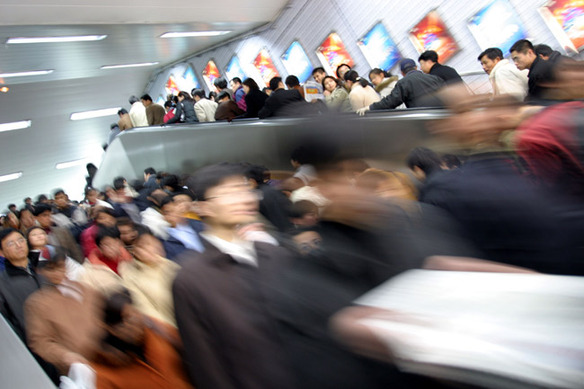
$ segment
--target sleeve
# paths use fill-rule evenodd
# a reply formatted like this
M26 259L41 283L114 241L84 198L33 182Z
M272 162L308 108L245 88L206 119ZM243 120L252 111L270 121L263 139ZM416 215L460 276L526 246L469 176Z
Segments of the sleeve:
M259 110L258 115L259 118L262 119L272 116L273 114L272 110L270 106L271 105L269 99L267 99L263 107Z
M205 111L202 107L201 104L195 104L194 107L196 116L200 123L201 122L207 122L208 120L206 116Z
M214 341L211 331L212 326L206 322L204 313L200 308L201 298L193 287L193 284L183 272L178 275L173 284L173 295L177 325L183 342L184 352L183 360L187 371L192 383L197 387L208 388L236 389L229 379L230 373L221 362L219 353L221 349Z
M146 115L147 121L149 126L153 125L154 121L154 113L152 109L146 109Z
M170 124L177 123L179 122L182 115L182 104L180 103L178 104L177 104L174 116L170 119L168 121L166 124ZM150 124L150 120L149 118L149 122Z
M399 81L390 94L385 97L379 101L370 105L370 110L374 110L393 109L404 103L403 90L403 85Z
M527 92L528 79L526 73L518 70L515 72L507 68L501 68L496 74L495 81L497 90L499 94L507 94L515 96L521 100L526 96Z

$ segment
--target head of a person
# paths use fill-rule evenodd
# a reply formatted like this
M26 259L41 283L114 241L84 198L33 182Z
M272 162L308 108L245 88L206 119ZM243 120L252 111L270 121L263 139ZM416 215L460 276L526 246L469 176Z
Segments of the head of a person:
M36 249L40 249L44 247L48 244L48 235L44 229L39 226L33 226L26 231L26 238L28 242L29 248L30 250Z
M181 189L182 187L180 183L180 180L178 176L173 174L169 174L162 178L162 179L160 183L161 186L163 190L164 190L168 193L172 193L177 191Z
M167 112L171 109L173 105L172 101L167 100L167 101L164 102L164 107L166 112Z
M52 213L52 209L49 205L44 203L36 204L34 210L34 215L37 222L41 227L45 229L49 229L52 225L52 219L51 217Z
M186 215L187 213L191 212L193 200L192 195L190 192L183 190L179 191L176 191L172 196L173 203L175 204L177 213L182 216Z
M222 91L217 95L216 102L218 103L222 103L227 102L231 100L231 97L227 91Z
M353 70L350 70L344 73L344 80L347 86L350 88L357 82L361 79L357 71Z
M93 210L93 215L95 223L99 226L108 227L112 227L116 226L116 218L113 209L106 207L100 206L96 206Z
M237 77L235 77L230 80L230 85L231 89L235 91L236 90L240 87L242 86L242 82L241 78Z
M373 85L377 86L382 83L386 76L386 72L379 68L373 68L369 73L369 78L371 82Z
M48 196L44 194L39 194L37 198L37 204L44 203L48 203L49 201Z
M25 263L29 263L27 261L29 251L27 241L25 237L21 231L11 228L7 228L0 230L0 248L3 256L13 264L18 265Z
M27 228L31 227L35 224L35 220L33 215L30 209L26 208L24 208L20 210L20 214L19 219L20 219L21 227Z
M300 226L305 227L315 226L318 222L319 218L319 210L318 206L314 203L308 200L301 200L293 203L290 212L290 219L292 223L296 226Z
M69 200L67 195L64 191L63 189L56 189L54 192L53 197L56 206L61 209L67 208L69 204Z
M455 169L461 167L462 163L461 159L457 156L453 154L443 154L441 158L442 163L441 165L442 169L449 170Z
M150 265L157 264L162 256L163 259L166 255L162 242L148 231L142 230L135 239L133 253L135 258L141 262Z
M144 170L144 181L147 181L151 175L152 175L156 176L156 172L154 168L150 167L149 167Z
M322 83L324 90L331 92L335 90L339 85L339 83L337 79L331 76L328 76L328 75L323 78Z
M273 77L269 82L269 88L273 91L275 91L279 89L284 89L284 84L281 77L275 76L277 77Z
M115 346L119 351L126 352L130 352L134 347L143 345L145 336L145 320L143 315L133 306L133 302L130 293L126 290L111 294L105 303L103 321L107 331L111 336L106 338L106 342L111 341L115 341Z
M404 173L384 171L379 169L371 168L366 170L357 177L356 184L359 187L380 198L388 199L391 198L395 199L416 200L416 191L414 185L410 182L408 178Z
M36 268L39 274L45 277L50 284L57 285L61 284L66 278L66 253L59 247L49 249L49 258L42 257L39 261Z
M345 73L352 69L350 65L346 64L342 64L338 66L336 70L336 74L339 80L340 79L344 79L344 77Z
M510 50L511 57L516 66L519 70L530 69L537 56L533 45L529 40L523 39L514 43Z
M253 90L258 90L260 89L258 85L253 78L247 78L243 81L242 85L245 93L248 94Z
M503 53L499 48L488 48L481 53L478 58L485 73L490 74L495 66L504 58Z
M256 220L259 204L259 196L252 188L240 164L222 163L204 167L198 170L187 182L187 186L197 201L198 213L206 223L222 226L226 228L234 228L239 225L249 224Z
M209 94L208 99L212 101L216 101L217 96L217 92L213 91L209 92Z
M177 96L178 100L181 102L185 100L187 101L191 100L191 97L189 93L185 91L180 91Z
M314 68L312 72L312 76L317 83L322 84L322 81L327 74L323 67L316 67L318 68Z
M298 77L294 75L290 75L286 78L285 83L286 87L289 89L300 87L300 83Z
M128 217L121 217L116 219L116 225L120 234L120 238L125 246L132 246L134 243L138 235L137 225Z
M318 229L313 226L294 229L291 233L293 241L296 247L300 254L304 256L313 255L317 254L319 251L321 246L322 238L318 231Z
M131 97L130 95L128 102L129 100L130 105L132 105L137 102L140 101L137 96L133 95Z
M410 151L406 159L406 164L412 171L415 177L420 180L424 180L431 174L440 170L441 162L440 157L434 151L424 147L417 147Z
M148 94L143 94L140 99L143 105L146 107L150 106L153 102L151 96Z
M246 176L250 182L251 186L256 188L266 182L266 176L269 175L269 170L264 166L260 165L248 164L244 164L243 167Z
M115 177L113 181L113 187L115 191L119 193L123 193L125 190L126 185L126 181L124 177L118 176L120 177Z
M405 58L400 61L400 70L403 76L412 71L418 69L414 60L409 58Z
M24 200L24 203L27 205L31 205L32 203L32 199L30 197L26 197Z
M95 238L95 242L97 246L105 257L111 260L117 260L121 256L123 244L120 238L120 234L117 228L115 227L99 227Z
M8 207L9 211L15 213L17 210L17 206L14 204L9 204Z
M192 92L193 99L198 102L199 101L206 98L205 93L205 91L201 89L194 89Z
M431 50L429 50L424 52L419 56L418 61L420 64L420 69L425 73L429 73L431 68L437 63L438 63L438 55L435 51Z
M122 108L123 109L120 109L117 113L120 118L124 115L129 113L128 112L126 109Z
M553 49L549 46L545 44L539 44L534 46L534 49L537 56L544 60L549 60L550 55L553 53Z
M227 82L224 78L216 78L213 82L214 85L217 91L217 93L221 93L220 92L228 87Z
M295 169L299 168L302 164L310 163L310 159L311 155L310 150L302 145L297 147L291 152L290 159L291 164Z

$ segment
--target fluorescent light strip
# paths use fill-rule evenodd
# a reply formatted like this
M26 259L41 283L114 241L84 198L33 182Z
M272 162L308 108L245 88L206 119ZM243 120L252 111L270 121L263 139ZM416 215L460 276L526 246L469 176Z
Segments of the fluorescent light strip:
M7 73L0 73L0 78L20 77L29 76L37 76L49 74L55 71L51 69L49 70L29 71L25 72Z
M64 169L72 167L77 166L84 164L88 160L85 158L82 159L65 162L59 163L58 162L55 166L56 169Z
M117 107L115 108L109 108L96 110L86 111L82 112L72 113L69 120L82 120L101 117L117 115L117 112L122 108Z
M149 62L145 63L137 63L131 64L111 65L105 65L100 67L100 69L113 69L126 68L141 67L157 65L160 62Z
M160 38L172 38L193 37L216 36L218 36L230 33L232 31L194 31L190 32L168 32L161 35Z
M19 44L42 43L53 43L76 42L97 41L105 39L108 35L85 35L81 36L64 36L42 37L20 37L10 38L5 42L8 44Z
M1 123L0 126L0 132L10 131L28 128L31 127L32 120L26 120L24 121L13 122L5 123Z
M17 173L13 173L5 175L0 176L0 182L4 182L14 180L19 178L24 174L21 172L15 172Z

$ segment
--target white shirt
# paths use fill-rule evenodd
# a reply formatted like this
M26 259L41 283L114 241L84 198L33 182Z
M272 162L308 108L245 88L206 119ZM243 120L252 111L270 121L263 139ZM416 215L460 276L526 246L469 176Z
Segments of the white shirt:
M496 64L492 70L489 76L493 89L494 95L510 94L521 100L523 100L527 94L528 88L528 69L521 71L507 59L503 59Z
M145 127L149 126L146 114L146 109L140 100L131 105L132 106L129 113L132 124L136 127Z
M258 266L257 259L257 255L253 245L253 242L241 240L235 240L230 242L218 237L205 232L201 232L200 235L206 240L223 253L231 256L236 262L249 265Z

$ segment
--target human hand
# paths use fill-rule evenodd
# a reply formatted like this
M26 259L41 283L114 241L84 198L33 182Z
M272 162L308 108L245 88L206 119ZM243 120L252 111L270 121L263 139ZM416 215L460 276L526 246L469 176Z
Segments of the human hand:
M366 112L370 110L371 109L367 106L368 107L361 108L356 111L356 113L360 116L364 116Z

